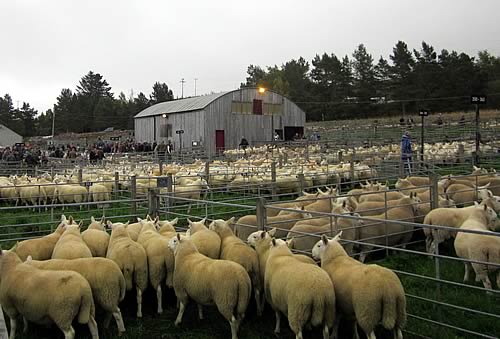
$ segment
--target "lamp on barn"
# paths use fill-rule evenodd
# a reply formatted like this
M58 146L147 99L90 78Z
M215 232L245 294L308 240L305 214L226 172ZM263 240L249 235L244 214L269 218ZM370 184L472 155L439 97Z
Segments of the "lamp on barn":
M263 87L259 87L258 90L259 93L264 94L266 91L267 90Z

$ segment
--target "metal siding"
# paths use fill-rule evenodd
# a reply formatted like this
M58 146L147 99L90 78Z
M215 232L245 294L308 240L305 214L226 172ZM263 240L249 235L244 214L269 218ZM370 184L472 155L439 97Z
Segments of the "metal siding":
M20 143L23 141L23 137L18 134L5 126L0 124L0 146L5 147L10 147L14 145L16 143Z

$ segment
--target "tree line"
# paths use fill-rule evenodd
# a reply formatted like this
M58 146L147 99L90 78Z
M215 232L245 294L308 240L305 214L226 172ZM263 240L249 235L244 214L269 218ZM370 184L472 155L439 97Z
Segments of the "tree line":
M359 45L352 54L341 57L334 54L317 54L310 63L302 57L288 61L280 66L269 66L264 68L251 64L247 70L248 76L242 86L255 86L269 88L287 96L307 112L308 120L327 120L374 116L385 114L397 115L406 113L414 113L423 108L441 112L463 110L471 108L469 96L473 94L487 94L489 107L500 108L500 57L495 57L487 51L480 51L477 57L472 57L463 52L451 51L444 49L438 52L428 43L422 42L420 48L411 50L404 41L398 41L387 59L382 56L376 61L363 44Z
M86 132L101 131L109 127L117 129L134 129L133 116L144 109L157 103L173 100L174 96L172 90L168 88L167 84L158 82L154 83L151 94L147 96L141 91L136 97L132 93L127 97L122 91L116 99L111 87L101 74L91 71L82 77L74 91L68 88L62 89L52 109L40 114L27 103L23 103L22 108L14 108L13 101L9 93L0 98L0 123L15 131L25 137L37 135L51 135L52 129L53 116L55 113L55 134L67 132Z

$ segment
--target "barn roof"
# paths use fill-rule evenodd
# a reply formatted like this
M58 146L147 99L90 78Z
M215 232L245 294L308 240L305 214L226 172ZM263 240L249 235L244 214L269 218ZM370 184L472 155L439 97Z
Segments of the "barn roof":
M159 115L164 114L175 113L188 112L192 111L201 110L220 97L231 92L221 92L218 93L182 99L159 103L145 109L133 117L135 118L139 118Z

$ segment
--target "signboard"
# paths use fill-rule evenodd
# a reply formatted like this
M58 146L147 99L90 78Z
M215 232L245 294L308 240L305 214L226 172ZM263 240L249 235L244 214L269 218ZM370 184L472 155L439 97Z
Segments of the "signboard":
M84 186L88 188L88 187L92 186L93 183L89 181L85 181L84 184Z
M162 187L160 188L168 187L169 185L169 177L157 177L157 187Z
M420 110L419 115L420 116L427 116L429 115L429 111L427 110Z
M111 137L109 138L111 142L112 141L119 141L121 138L121 136L114 136L116 137Z
M487 97L484 95L472 95L471 98L471 103L474 104L486 104L487 100Z
M184 132L184 130L176 130L176 134L183 134Z

